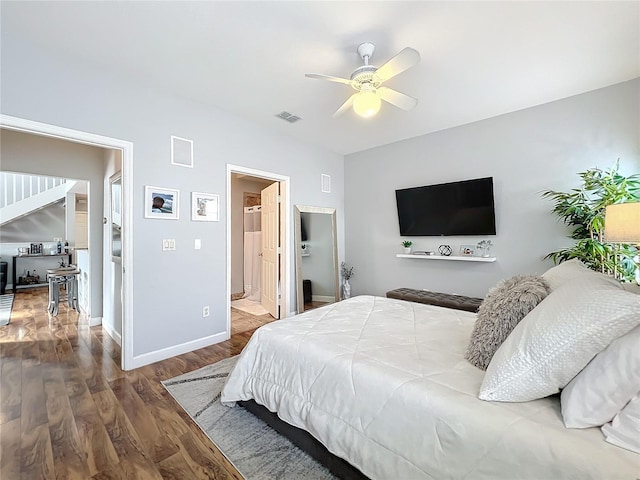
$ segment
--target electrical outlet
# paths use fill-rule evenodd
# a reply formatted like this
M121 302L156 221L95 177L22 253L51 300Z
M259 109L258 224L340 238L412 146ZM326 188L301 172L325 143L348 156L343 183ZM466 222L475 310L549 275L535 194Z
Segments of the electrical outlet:
M202 310L202 317L204 318L209 316L210 314L210 307L208 306L204 306Z

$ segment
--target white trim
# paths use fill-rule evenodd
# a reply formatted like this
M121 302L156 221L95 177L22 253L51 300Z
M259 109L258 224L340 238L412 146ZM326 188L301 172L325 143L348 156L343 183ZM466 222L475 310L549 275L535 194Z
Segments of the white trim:
M89 320L89 326L91 327L100 326L102 323L103 317L90 317Z
M160 361L189 352L216 344L228 339L227 332L222 332L210 336L187 342L177 345L135 356L132 361L132 368L136 368Z
M134 300L133 291L133 234L133 143L123 140L38 122L2 114L0 114L0 126L8 129L46 136L105 148L118 149L122 151L123 196L122 200L127 209L123 209L123 225L124 233L122 239L123 267L123 293L122 342L121 369L126 370L134 369L133 344L133 304Z
M107 333L120 347L121 345L121 336L116 330L112 328L112 326L105 323L102 326L103 331Z
M336 302L336 298L334 296L318 295L312 295L312 301L317 302L323 302L328 303L326 302L334 303Z
M284 197L285 201L285 225L287 226L285 236L284 243L287 247L285 260L285 279L283 288L286 293L286 305L280 305L280 312L290 312L292 307L291 300L291 277L292 253L294 249L288 247L291 242L291 210L290 177L274 173L231 164L227 164L226 225L226 243L227 247L226 256L227 269L226 282L226 306L227 328L225 340L230 339L231 325L231 193L231 179L232 173L246 174L252 176L264 178L284 183L285 193Z

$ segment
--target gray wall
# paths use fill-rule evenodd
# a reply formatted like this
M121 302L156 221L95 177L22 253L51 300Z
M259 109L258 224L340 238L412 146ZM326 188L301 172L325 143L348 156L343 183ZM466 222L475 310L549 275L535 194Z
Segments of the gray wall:
M15 172L79 179L88 181L89 201L89 227L90 231L89 244L91 268L91 304L90 311L92 319L102 317L102 223L103 201L103 168L104 149L78 144L41 136L36 136L14 131L0 130L0 154L2 158L2 169ZM57 236L65 237L64 225Z
M0 258L8 264L7 281L8 287L13 288L12 281L13 269L12 256L17 254L17 247L28 247L30 243L42 243L46 252L55 247L53 237L60 237L65 238L65 208L61 201L20 218L0 227ZM33 258L26 260L18 260L17 267L17 278L27 270L31 271L36 270L41 277L42 282L47 281L44 277L47 269L57 267L60 261L60 257L39 259Z
M552 202L541 198L540 192L549 189L564 191L579 186L579 177L575 174L591 167L610 168L619 157L624 173L640 172L639 120L640 80L632 81L540 106L350 155L345 158L346 258L355 268L351 283L354 294L383 294L390 289L405 287L481 296L500 279L514 275L545 271L553 263L542 260L546 253L571 244L566 237L568 230L551 214ZM394 189L476 178L493 175L497 222L497 236L489 237L495 245L492 252L498 258L495 264L395 258L401 249ZM435 250L442 243L451 244L456 252L460 244L474 244L484 237L412 237L414 250Z
M291 180L291 204L319 205L336 208L338 212L339 247L344 248L343 156L297 142L210 106L170 97L154 90L152 80L137 87L105 65L76 64L57 57L55 52L42 53L3 34L0 103L4 114L126 140L133 143L133 202L123 207L132 213L133 229L132 259L133 265L133 352L138 363L173 355L170 347L193 344L226 331L226 216L226 164L233 164L289 176ZM179 220L145 219L143 215L143 195L145 185L180 189ZM221 222L190 222L190 195L193 191L221 194ZM170 164L170 135L192 139L194 143L194 169ZM320 190L320 177L322 173L331 175L333 192L325 195ZM164 238L175 238L177 251L163 253L161 247ZM203 320L201 308L210 304L211 315ZM195 238L202 238L202 250L194 250ZM287 298L295 299L294 281ZM282 121L270 115L270 122Z
M36 211L24 217L19 218L1 227L0 238L0 243L9 243L38 242L52 244L55 237L66 238L65 231L65 213L66 209L63 205L63 201L58 202Z

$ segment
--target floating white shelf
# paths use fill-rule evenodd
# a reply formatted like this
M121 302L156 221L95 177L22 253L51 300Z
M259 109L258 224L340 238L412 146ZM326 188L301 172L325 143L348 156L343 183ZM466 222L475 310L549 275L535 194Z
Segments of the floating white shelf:
M428 260L437 260L456 261L479 262L495 262L497 259L497 257L487 257L465 256L451 256L433 255L411 254L396 254L396 257L401 258L421 259Z

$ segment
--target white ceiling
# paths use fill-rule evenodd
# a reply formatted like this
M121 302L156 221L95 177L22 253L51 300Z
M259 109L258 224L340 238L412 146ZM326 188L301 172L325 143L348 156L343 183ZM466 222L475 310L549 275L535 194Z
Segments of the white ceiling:
M168 91L216 107L287 135L343 155L571 96L640 76L640 1L462 2L447 1L411 2L318 2L314 1L270 2L173 1L169 2L12 2L2 0L2 36L11 36L57 55L115 72L129 81ZM419 99L418 107L407 113L385 103L377 117L365 121L351 111L336 120L330 116L353 91L346 85L305 78L307 72L346 77L361 63L355 48L365 40L377 45L371 64L380 65L408 45L420 51L421 64L388 81L386 85ZM273 116L284 110L304 118L292 125Z

